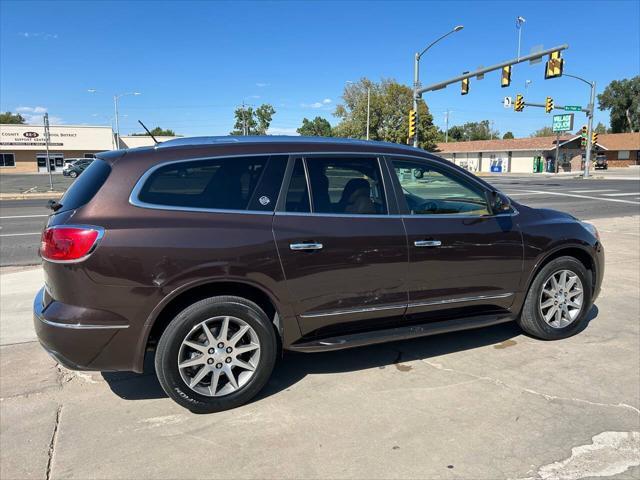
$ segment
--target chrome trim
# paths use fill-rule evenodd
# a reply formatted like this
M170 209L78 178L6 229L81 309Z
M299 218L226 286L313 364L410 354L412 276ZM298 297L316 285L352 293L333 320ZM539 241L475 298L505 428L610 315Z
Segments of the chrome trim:
M282 216L303 216L326 217L333 217L356 218L401 218L401 215L394 215L372 214L353 214L331 213L320 213L298 212L275 212L275 215Z
M470 297L447 299L424 302L410 303L407 308L426 306L441 305L456 303L459 303L475 301L506 298L513 296L514 295L513 291L508 293L501 294L495 295L485 295Z
M324 247L322 243L293 243L289 245L290 249L295 251L312 250L320 250Z
M318 313L312 313L300 315L301 318L314 318L330 316L355 314L372 312L379 311L398 309L406 309L407 305L403 304L401 305L390 305L378 307L373 307L354 309L338 311L334 311Z
M437 247L442 245L442 242L438 240L417 240L419 241L414 241L414 246L419 247Z
M69 228L86 229L96 231L98 234L92 246L89 250L86 255L78 259L68 260L55 260L46 258L42 256L39 248L38 253L42 260L52 263L59 264L72 264L81 262L87 259L93 253L104 236L105 232L104 228L102 227L92 225L70 224L61 224L49 227L45 227L44 231L52 229Z
M45 324L53 327L80 330L105 329L124 329L129 328L129 325L107 325L85 324L70 324L57 322L48 320L42 317L43 316L38 316L38 318L41 322Z

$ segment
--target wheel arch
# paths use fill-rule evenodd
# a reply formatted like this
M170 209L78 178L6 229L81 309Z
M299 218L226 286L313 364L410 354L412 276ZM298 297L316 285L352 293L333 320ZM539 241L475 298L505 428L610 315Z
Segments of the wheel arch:
M527 293L532 283L540 271L550 262L560 257L567 256L575 258L583 264L591 276L591 283L592 291L595 287L595 283L597 278L596 266L596 262L586 246L579 244L570 244L566 245L561 245L556 247L540 259L538 261L532 270L527 282L525 291Z
M155 346L168 325L175 316L190 305L202 299L214 296L229 295L241 297L256 303L265 313L272 323L281 348L282 340L282 324L277 303L272 295L255 284L240 280L209 280L186 286L168 295L154 310L145 323L145 329L140 342L138 358L138 371L143 371L144 358L147 350Z

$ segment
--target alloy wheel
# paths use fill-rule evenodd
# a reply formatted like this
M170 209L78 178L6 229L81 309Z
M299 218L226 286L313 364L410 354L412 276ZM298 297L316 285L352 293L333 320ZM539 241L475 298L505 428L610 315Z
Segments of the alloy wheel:
M543 284L539 300L539 306L540 312L544 321L553 328L563 328L574 322L578 317L583 308L584 294L583 286L581 281L577 274L569 270L560 270L549 276Z
M194 326L181 343L178 355L178 369L183 380L188 387L199 394L211 397L221 397L237 391L247 384L254 375L260 360L260 342L256 332L248 323L236 317L230 316L216 316L208 319Z

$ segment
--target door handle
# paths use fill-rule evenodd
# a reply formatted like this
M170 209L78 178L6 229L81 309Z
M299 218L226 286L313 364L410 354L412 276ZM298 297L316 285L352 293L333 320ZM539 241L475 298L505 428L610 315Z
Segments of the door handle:
M417 247L438 247L442 245L442 242L438 240L418 240L420 241L415 241L414 244Z
M324 247L322 243L293 243L291 244L290 245L290 249L295 251L310 250L320 250Z

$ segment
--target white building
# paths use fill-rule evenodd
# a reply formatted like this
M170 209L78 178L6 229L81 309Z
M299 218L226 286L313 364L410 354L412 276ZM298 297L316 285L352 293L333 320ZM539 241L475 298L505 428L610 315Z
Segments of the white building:
M39 125L0 124L0 173L47 173L44 127ZM52 172L61 172L65 159L74 158L89 158L94 157L96 153L117 148L111 126L88 126L56 125L50 127L49 156ZM150 136L121 136L121 143L123 148L133 148L141 146L150 146L154 144ZM166 141L177 137L155 137L160 141Z

